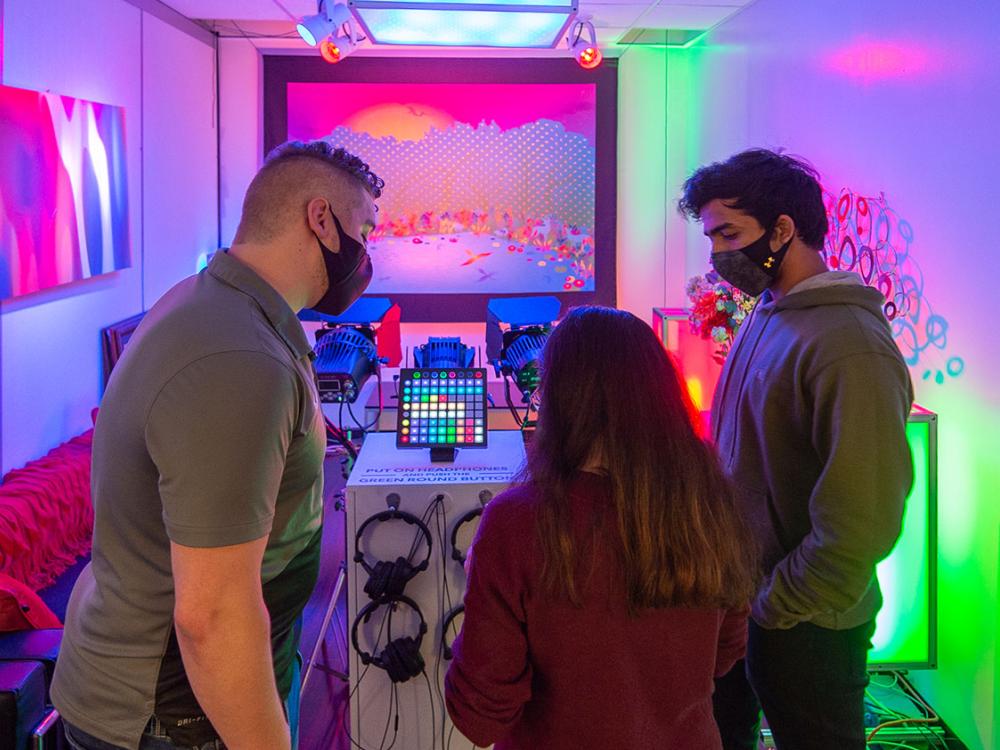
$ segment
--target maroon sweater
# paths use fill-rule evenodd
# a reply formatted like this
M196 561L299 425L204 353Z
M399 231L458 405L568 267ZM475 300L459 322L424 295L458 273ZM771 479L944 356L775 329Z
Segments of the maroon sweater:
M447 708L456 727L479 747L495 743L496 750L574 750L647 747L716 750L722 747L712 712L713 677L726 673L745 652L747 611L673 608L654 610L630 619L612 551L616 535L607 480L592 474L580 474L571 493L577 543L593 549L594 574L582 577L582 608L548 597L540 587L540 552L536 537L536 517L540 499L531 489L521 487L501 494L486 507L474 544L465 599L465 619L445 681ZM594 546L587 543L593 529L598 529Z

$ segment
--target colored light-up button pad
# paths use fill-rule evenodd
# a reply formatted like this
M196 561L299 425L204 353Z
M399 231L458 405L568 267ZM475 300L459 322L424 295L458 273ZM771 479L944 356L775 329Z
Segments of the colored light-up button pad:
M487 442L486 370L482 368L461 369L401 369L398 396L398 414L396 436L397 447L429 448L454 447L485 447Z

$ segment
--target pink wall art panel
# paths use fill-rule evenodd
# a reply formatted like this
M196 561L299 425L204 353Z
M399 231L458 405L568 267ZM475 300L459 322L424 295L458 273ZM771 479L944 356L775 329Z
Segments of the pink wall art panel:
M131 266L123 108L68 97L0 86L0 299L12 298Z

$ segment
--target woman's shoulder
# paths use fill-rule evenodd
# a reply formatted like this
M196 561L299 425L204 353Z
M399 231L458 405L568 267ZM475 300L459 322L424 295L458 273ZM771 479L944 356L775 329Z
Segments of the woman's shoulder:
M529 484L517 484L506 489L496 496L485 505L483 521L496 525L514 525L533 522L536 515L541 498L537 488Z
M484 520L491 525L535 527L540 507L546 498L544 489L530 482L514 484L497 495L484 508ZM610 480L604 476L584 472L580 472L573 479L568 488L569 494L574 504L581 503L591 505L609 495L610 491Z

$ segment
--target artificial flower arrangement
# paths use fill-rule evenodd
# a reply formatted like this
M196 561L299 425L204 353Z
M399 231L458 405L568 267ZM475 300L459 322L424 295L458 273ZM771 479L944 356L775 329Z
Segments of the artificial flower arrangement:
M724 362L740 326L755 304L756 298L750 296L722 280L715 271L710 271L703 276L695 276L687 281L686 292L691 302L689 317L693 333L699 334L702 339L712 339L718 346L712 357L720 364Z

